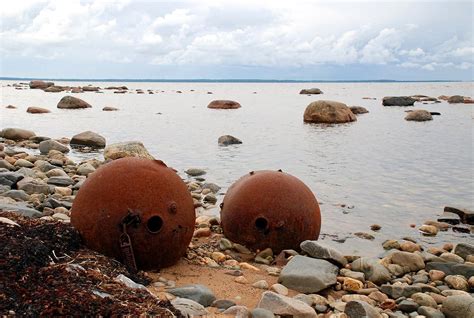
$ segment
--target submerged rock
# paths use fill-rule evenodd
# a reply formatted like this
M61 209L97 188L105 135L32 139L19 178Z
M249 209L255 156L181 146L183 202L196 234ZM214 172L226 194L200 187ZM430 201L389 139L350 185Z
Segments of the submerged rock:
M51 112L47 109L39 107L30 106L27 110L27 113L36 114L46 113L50 113Z
M324 123L331 124L352 122L357 120L356 116L352 112L346 104L334 101L320 100L308 105L304 113L304 121L312 123Z

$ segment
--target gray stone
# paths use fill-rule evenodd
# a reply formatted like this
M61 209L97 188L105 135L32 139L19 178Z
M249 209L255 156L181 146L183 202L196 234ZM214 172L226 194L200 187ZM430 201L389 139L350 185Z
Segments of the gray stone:
M218 299L212 302L211 307L215 307L219 309L223 309L224 310L228 308L236 305L236 303L234 301L225 299Z
M468 255L474 255L474 245L469 244L465 243L459 243L455 246L454 251L454 253L464 259L466 259Z
M348 302L345 307L344 312L349 318L359 318L363 317L370 318L382 318L382 315L371 305L363 301L358 300L354 300Z
M94 132L90 131L85 131L73 136L70 142L71 146L77 146L81 147L85 146L95 148L104 148L106 145L106 139L102 136Z
M445 316L442 312L437 309L430 307L424 306L420 306L417 311L419 312L417 313L424 316L427 318L445 318Z
M323 245L315 240L305 240L300 245L301 250L307 253L310 257L318 259L323 259L328 261L334 263L340 267L344 267L347 263L347 261L343 255L334 249Z
M2 196L9 197L18 201L28 201L30 197L27 193L22 190L10 190L3 193L2 192Z
M426 264L426 270L428 271L433 270L433 269L442 271L447 275L461 275L467 278L474 276L474 265L470 264L462 264L454 262L430 262Z
M49 186L45 183L42 181L28 177L25 178L17 182L17 189L25 191L27 194L40 193L47 194L51 191L49 191Z
M402 301L397 305L397 309L398 309L404 312L408 312L408 313L416 311L419 307L419 304L411 300L407 299L406 299Z
M74 184L74 180L72 179L68 176L56 176L48 178L47 183L50 184L57 186L66 187Z
M417 293L422 292L422 288L420 286L400 285L382 285L381 287L381 291L387 295L394 299L397 299L401 297L409 297L414 294Z
M207 174L205 173L207 172L202 169L194 168L192 168L188 169L184 172L190 176L199 176Z
M185 298L193 300L206 307L210 306L216 298L211 290L207 287L203 285L199 284L193 284L191 285L186 285L186 286L167 289L167 292L179 297Z
M24 176L18 173L10 172L1 172L0 175L0 185L5 185L11 187L16 185L18 181L19 181L24 178Z
M442 311L447 318L470 318L474 317L474 298L468 295L458 295L456 296L450 296L446 298L443 302L442 307Z
M49 139L51 140L47 140L40 142L39 147L41 154L48 154L50 150L56 150L65 153L69 152L69 147L57 141L53 140Z
M344 268L343 267L340 271L340 275L358 280L362 282L365 282L365 274L362 272L358 272L354 271Z
M58 169L58 167L49 163L49 162L42 160L37 160L35 163L35 167L37 167L40 171L45 173L49 171L54 169Z
M207 189L211 190L211 192L216 193L221 189L221 187L214 183L204 183L202 186L202 190Z
M416 101L416 100L408 96L386 96L388 97L384 97L382 102L384 107L385 106L413 106Z
M447 99L448 103L464 103L464 97L459 95L454 95L452 96L451 96Z
M336 283L336 279L338 271L338 267L324 260L311 258L298 255L293 257L281 271L278 281L285 286L303 293L316 293Z
M208 314L207 310L200 304L190 299L182 298L177 298L171 300L171 304L182 313L185 317L189 317L204 316Z
M91 172L92 174L96 169L89 163L84 163L79 166L78 165L77 172L80 175L88 176Z
M301 301L284 296L270 291L265 291L262 295L257 307L266 309L275 314L283 316L291 316L295 318L313 318L317 317L317 315L313 308Z
M26 217L37 218L41 217L42 213L34 209L30 208L25 205L19 205L6 204L0 203L0 211L13 211L18 213Z
M237 318L249 318L250 316L250 312L247 307L239 305L235 305L227 309L221 314L226 315L228 315Z
M266 309L262 308L256 308L252 310L251 313L252 318L274 318L275 316L272 312Z
M366 280L372 281L374 283L379 285L388 281L392 278L388 269L380 263L379 259L363 257L358 259L351 263L352 270L362 272L366 275L365 276Z
M242 141L239 139L233 136L229 135L223 135L218 138L218 145L222 146L226 146L234 144L242 144Z

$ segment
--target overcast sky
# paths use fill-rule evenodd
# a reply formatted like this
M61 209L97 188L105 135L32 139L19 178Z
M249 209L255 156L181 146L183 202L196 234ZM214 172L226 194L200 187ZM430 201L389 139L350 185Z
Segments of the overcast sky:
M255 1L239 0L167 1L96 1L52 0L46 1L2 0L0 12L1 26L1 65L0 76L51 78L88 78L181 79L185 78L252 79L310 79L333 80L382 79L413 80L448 79L472 80L474 60L473 29L473 1L365 1Z

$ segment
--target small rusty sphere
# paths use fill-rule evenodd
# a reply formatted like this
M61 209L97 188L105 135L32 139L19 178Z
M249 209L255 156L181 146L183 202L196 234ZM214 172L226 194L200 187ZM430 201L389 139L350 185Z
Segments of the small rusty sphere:
M160 161L137 158L122 158L109 163L101 167L91 174L80 189L72 206L71 217L72 225L79 231L88 247L101 253L126 263L121 246L120 238L123 231L122 222L127 215L133 216L140 221L128 225L125 230L129 236L138 269L156 269L172 265L178 261L180 257L184 255L193 235L195 220L195 213L192 198L185 184L172 168L168 167Z
M299 244L305 240L314 240L318 238L321 225L321 218L319 205L312 191L301 181L296 177L280 171L271 171L264 170L250 173L242 177L229 188L221 206L221 223L224 235L232 241L243 245L254 250L271 247L275 254L285 249L292 249L299 250Z

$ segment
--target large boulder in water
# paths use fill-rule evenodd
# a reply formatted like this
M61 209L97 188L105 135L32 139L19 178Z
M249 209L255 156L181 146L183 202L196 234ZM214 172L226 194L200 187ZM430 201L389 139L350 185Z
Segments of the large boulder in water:
M433 119L431 113L425 110L415 110L410 112L409 112L405 118L405 120L410 121L429 121Z
M70 143L72 147L77 146L84 146L96 148L104 148L106 145L106 139L102 136L94 132L90 131L87 131L80 133L72 137Z
M454 95L452 96L451 96L447 99L448 103L464 103L464 97L459 95Z
M230 100L214 100L206 107L213 109L237 109L241 107L241 105L237 102Z
M57 108L64 109L74 109L91 108L92 106L86 102L81 99L75 97L69 96L64 96L59 102L57 106Z
M383 102L382 102L384 106L413 106L416 101L414 98L407 96L388 96L383 98Z
M154 160L154 157L150 154L142 143L138 141L132 141L128 142L124 142L120 143L112 144L106 147L104 151L104 158L114 160L126 157L137 157L149 159Z
M323 92L318 88L312 88L308 89L302 89L299 94L323 94Z
M29 86L32 89L45 89L49 87L54 85L54 83L52 82L47 82L39 80L32 80L34 81L30 81Z
M325 123L329 124L340 123L352 122L358 120L354 114L346 104L334 101L320 100L308 105L304 113L304 121L314 123Z
M4 128L0 133L0 137L2 137L6 139L16 140L16 141L29 139L31 137L35 136L35 133L31 131L23 129L15 128Z

